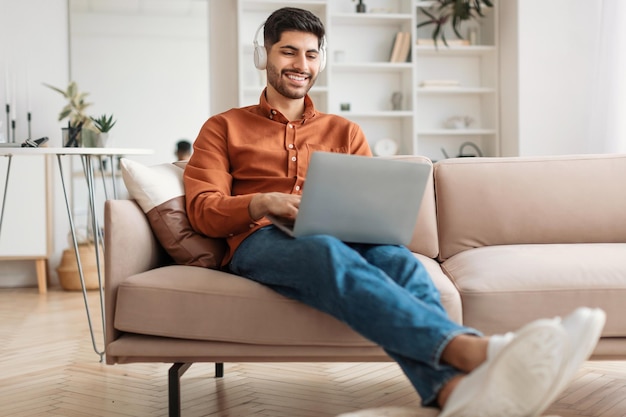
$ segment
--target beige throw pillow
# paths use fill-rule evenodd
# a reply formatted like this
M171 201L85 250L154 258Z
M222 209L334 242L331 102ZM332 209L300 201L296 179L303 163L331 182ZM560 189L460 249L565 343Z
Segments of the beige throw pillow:
M122 176L130 197L138 203L147 217L155 235L163 247L176 263L183 265L188 265L219 269L225 250L225 243L223 239L210 238L194 231L189 222L186 212L183 179L183 168L177 164L167 163L151 166L147 166L125 158L121 158L121 168Z

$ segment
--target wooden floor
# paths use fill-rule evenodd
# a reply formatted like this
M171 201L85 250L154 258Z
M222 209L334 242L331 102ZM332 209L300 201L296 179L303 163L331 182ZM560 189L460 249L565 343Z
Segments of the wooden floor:
M33 289L0 289L0 416L22 417L55 416L71 417L84 416L167 416L167 364L106 365L101 363L91 344L81 293L61 291L53 288L46 295L40 295ZM194 364L182 379L183 416L329 417L357 410L392 406L413 408L416 416L425 417L438 415L434 409L420 409L418 396L394 363L323 363L233 364L227 363L223 379L213 379L213 367L208 364ZM626 416L626 362L588 362L567 390L546 413L566 417L584 416L607 417ZM102 347L97 292L89 292L89 301L98 333L98 348Z

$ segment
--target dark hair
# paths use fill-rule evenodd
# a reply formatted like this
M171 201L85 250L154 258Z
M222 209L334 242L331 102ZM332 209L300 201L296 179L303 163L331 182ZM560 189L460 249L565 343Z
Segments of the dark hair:
M298 8L288 7L284 7L273 12L267 19L264 25L264 45L269 48L280 40L282 33L286 31L298 31L311 33L317 36L318 40L318 46L321 46L321 42L325 35L325 29L323 24L319 18L310 11Z
M191 144L189 141L185 140L181 140L176 143L177 151L178 152L189 152L191 149Z

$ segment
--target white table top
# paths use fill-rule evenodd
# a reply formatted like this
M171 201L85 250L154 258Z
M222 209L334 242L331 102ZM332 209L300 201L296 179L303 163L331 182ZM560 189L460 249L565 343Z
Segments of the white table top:
M75 147L40 147L36 148L26 147L0 147L0 155L8 156L11 155L92 155L96 156L127 155L147 155L155 153L154 149L129 148L109 148Z

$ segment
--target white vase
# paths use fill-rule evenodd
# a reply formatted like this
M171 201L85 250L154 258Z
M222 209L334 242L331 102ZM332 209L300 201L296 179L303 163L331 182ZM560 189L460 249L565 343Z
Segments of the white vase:
M106 147L108 140L108 136L109 136L108 132L103 132L99 133L97 141L97 147L101 148Z

